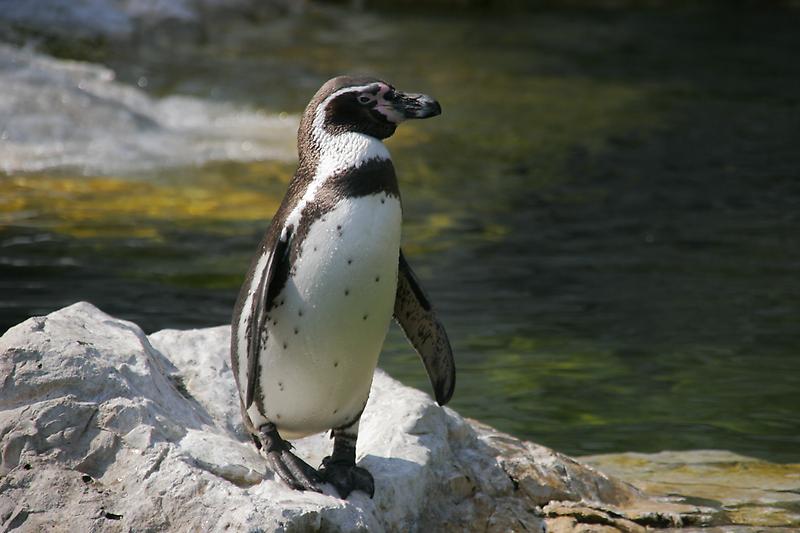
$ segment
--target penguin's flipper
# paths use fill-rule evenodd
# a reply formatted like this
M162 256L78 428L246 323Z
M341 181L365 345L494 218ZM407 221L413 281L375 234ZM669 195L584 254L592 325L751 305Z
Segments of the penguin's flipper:
M437 403L442 406L449 401L452 396L455 385L455 366L451 347L444 327L437 318L428 299L401 251L399 257L398 281L394 311L394 317L421 358L423 362L433 386Z
M271 301L276 295L269 289L281 262L287 259L292 230L288 228L283 230L272 246L268 241L263 253L269 254L254 296L252 301L252 305L247 343L247 382L245 402L245 409L249 408L254 399L256 383L258 382L258 367L257 363L262 347L262 342L266 340L266 328L267 314L272 302Z

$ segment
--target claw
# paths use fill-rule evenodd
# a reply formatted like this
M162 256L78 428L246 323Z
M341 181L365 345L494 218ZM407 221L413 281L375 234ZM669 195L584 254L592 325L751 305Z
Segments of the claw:
M268 453L267 457L273 470L286 484L295 489L300 490L308 490L318 492L322 492L319 484L322 480L320 476L315 469L292 453L286 449L282 451L273 451Z
M330 457L326 457L323 461L319 471L322 480L331 484L334 486L342 499L346 499L352 491L359 490L367 494L372 498L374 495L374 477L365 469L357 466L353 463L345 461L332 461Z
M291 452L292 446L289 442L281 438L277 430L273 424L269 423L259 428L259 439L263 446L261 450L266 456L274 472L291 488L299 490L309 490L322 493L319 483L323 481L316 470Z

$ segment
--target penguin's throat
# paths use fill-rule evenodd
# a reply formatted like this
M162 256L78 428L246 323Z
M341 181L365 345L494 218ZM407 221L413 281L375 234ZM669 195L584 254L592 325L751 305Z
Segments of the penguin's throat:
M371 136L355 132L349 132L333 135L321 130L316 130L314 137L314 144L318 155L316 169L314 173L314 180L324 180L330 176L352 169L357 168L368 161L377 160L387 160L391 159L389 152L381 140Z
M324 183L334 176L347 173L357 169L368 162L387 161L391 160L390 154L381 140L364 134L353 132L347 132L334 135L327 132L321 128L314 128L310 147L316 154L316 164L310 181L302 197L292 210L287 218L285 227L292 226L296 228L300 221L302 210L309 204L313 202Z

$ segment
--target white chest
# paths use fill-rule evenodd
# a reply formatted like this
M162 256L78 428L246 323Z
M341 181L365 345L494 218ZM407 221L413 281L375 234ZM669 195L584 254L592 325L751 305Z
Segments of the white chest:
M284 436L292 438L321 431L350 422L362 409L368 396L373 374L391 317L395 298L401 227L401 211L399 199L380 193L371 196L342 199L333 210L311 225L302 245L301 254L283 290L275 299L276 305L269 313L268 341L261 355L261 383L266 417L278 426Z

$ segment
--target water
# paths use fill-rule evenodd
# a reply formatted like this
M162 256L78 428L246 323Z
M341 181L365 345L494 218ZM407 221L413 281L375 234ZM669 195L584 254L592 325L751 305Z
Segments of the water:
M374 72L402 88L436 95L445 110L441 118L405 125L389 143L398 170L405 209L404 247L447 326L456 352L459 375L453 408L499 428L573 454L636 450L723 448L776 461L800 461L800 251L799 112L798 12L765 10L712 12L691 10L552 11L509 15L482 13L460 15L352 14L329 9L257 24L222 23L210 34L171 44L152 39L134 46L84 51L83 56L115 71L114 87L140 88L145 114L188 98L202 116L236 117L254 128L216 130L213 119L197 125L190 136L167 123L158 131L181 145L172 155L147 155L148 131L136 129L118 145L112 124L105 126L111 155L133 139L138 157L88 158L70 165L15 167L0 178L0 305L0 319L5 327L83 298L150 331L168 327L202 327L226 322L250 255L282 195L294 164L285 157L292 122L324 79L343 72ZM380 365L404 382L430 390L422 367L397 330L392 329ZM251 161L219 161L207 143L223 143L232 135L240 145L230 157ZM252 158L241 152L241 142L278 152ZM267 138L258 124L273 125Z

